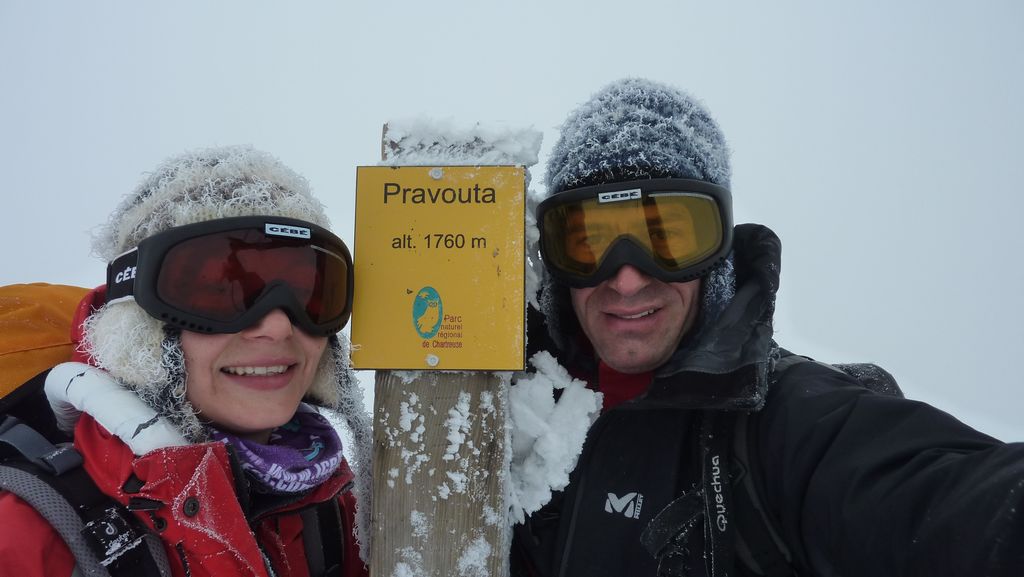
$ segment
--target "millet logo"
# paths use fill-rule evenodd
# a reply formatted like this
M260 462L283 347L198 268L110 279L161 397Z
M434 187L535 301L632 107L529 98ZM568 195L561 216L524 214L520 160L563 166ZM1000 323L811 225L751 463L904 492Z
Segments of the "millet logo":
M628 518L639 519L643 502L643 495L635 492L630 492L623 496L619 497L612 493L608 493L605 505L605 511L609 513L620 513Z
M270 223L265 223L265 233L269 235L278 236L284 236L305 239L311 239L311 232L309 228Z
M639 199L642 197L642 193L640 189L632 189L630 190L607 192L598 194L598 199L599 203L617 202L622 201Z

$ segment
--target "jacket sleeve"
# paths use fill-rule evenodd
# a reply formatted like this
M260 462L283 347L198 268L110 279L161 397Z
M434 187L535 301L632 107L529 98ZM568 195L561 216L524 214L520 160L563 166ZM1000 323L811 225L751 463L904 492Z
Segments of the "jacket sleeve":
M940 577L1024 575L1024 443L1005 444L964 425L951 416L922 402L871 393L840 373L813 363L802 363L787 370L772 390L756 425L754 441L760 455L756 463L769 510L777 520L801 574L860 576L896 575Z
M73 556L61 537L32 507L11 493L0 492L0 555L0 574L23 577L67 577L71 575L75 565Z

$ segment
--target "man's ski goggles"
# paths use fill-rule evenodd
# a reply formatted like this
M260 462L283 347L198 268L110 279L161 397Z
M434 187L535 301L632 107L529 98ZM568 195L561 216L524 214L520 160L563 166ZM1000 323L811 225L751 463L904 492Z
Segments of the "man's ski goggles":
M730 251L732 239L731 194L726 188L702 181L666 178L634 181L586 187L558 193L541 202L537 209L541 256L547 268L556 279L576 288L594 286L615 275L623 265L629 264L649 275L665 282L682 282L701 277Z
M119 256L107 266L107 302L132 298L150 315L166 323L191 331L209 333L234 333L251 326L275 309L283 309L294 324L310 335L325 336L337 332L347 323L351 310L353 286L352 261L346 245L328 230L301 220L270 216L255 216L219 219L173 228L145 239L135 248Z

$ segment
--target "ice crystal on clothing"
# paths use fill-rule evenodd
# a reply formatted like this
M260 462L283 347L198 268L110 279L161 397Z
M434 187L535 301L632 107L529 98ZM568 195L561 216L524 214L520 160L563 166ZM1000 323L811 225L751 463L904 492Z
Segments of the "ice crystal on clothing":
M602 394L589 390L583 382L573 378L548 352L542 350L529 360L537 372L519 378L509 391L509 403L512 426L512 460L510 468L510 520L519 522L549 501L553 491L564 489L581 452L587 431L599 414ZM554 395L555 389L563 390L556 403Z

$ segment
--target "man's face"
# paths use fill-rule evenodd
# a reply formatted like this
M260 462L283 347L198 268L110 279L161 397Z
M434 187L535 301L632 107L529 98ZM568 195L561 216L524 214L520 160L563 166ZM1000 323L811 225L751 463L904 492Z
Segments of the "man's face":
M598 356L609 366L622 373L639 373L653 370L669 359L683 337L692 327L699 311L700 279L679 283L666 283L649 276L630 265L625 265L612 277L593 287L570 289L573 306L584 332L593 345Z

